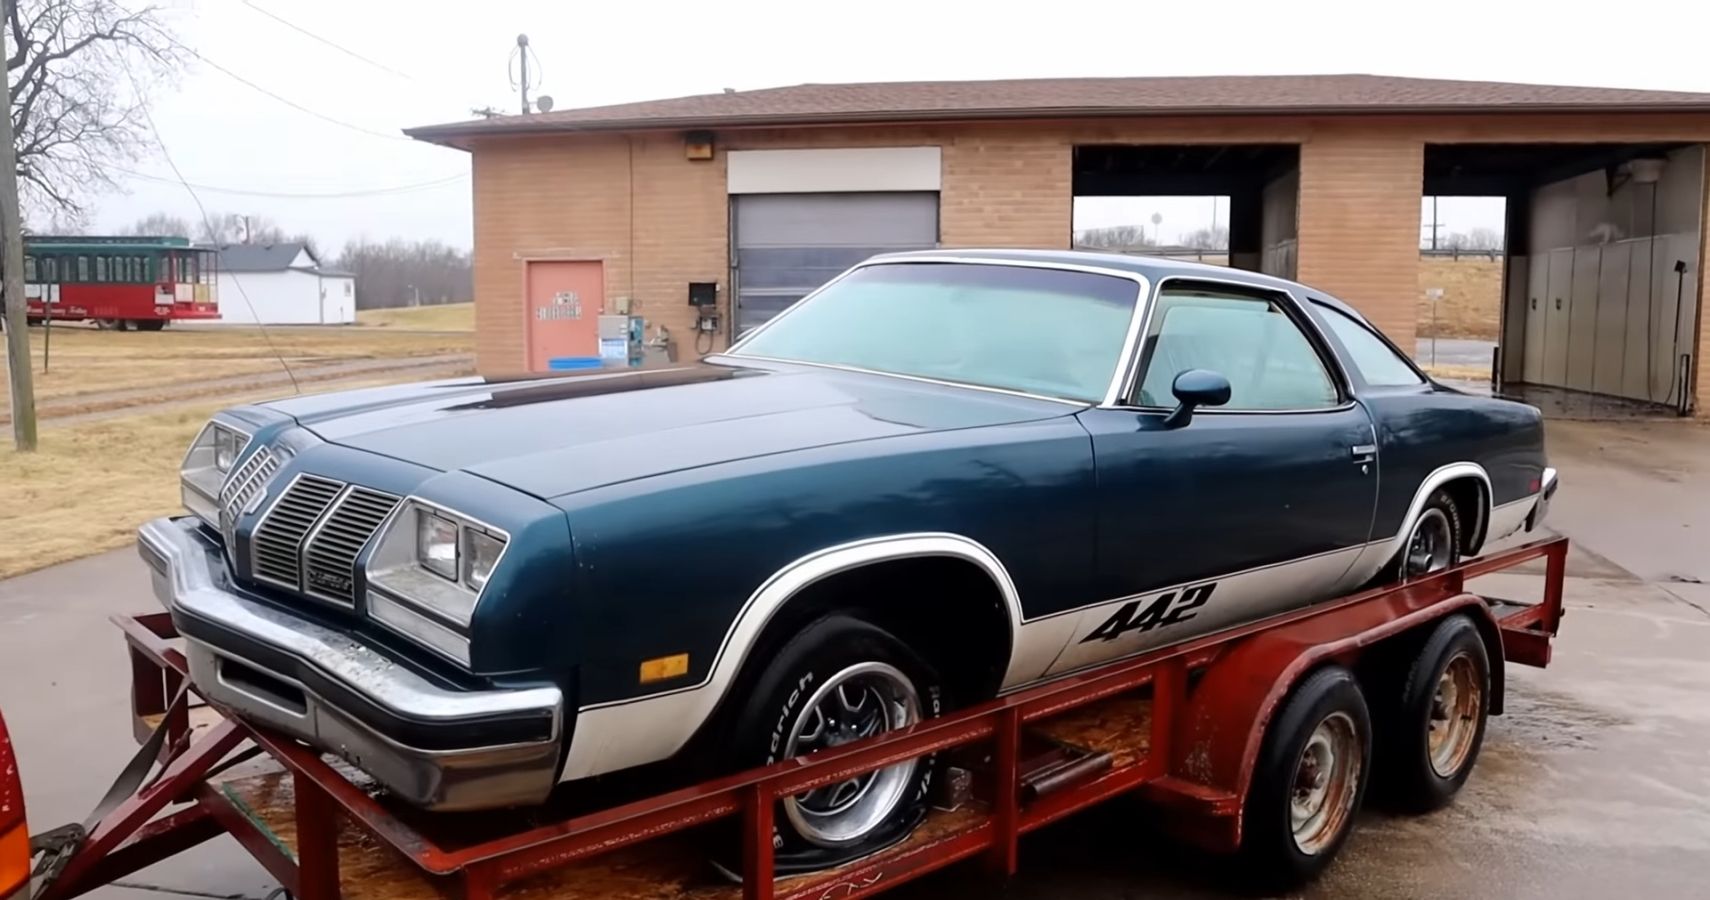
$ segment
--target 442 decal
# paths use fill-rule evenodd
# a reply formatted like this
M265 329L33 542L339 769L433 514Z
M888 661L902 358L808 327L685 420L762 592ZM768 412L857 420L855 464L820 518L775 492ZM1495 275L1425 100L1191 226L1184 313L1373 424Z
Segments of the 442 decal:
M1153 598L1133 600L1123 604L1116 612L1079 642L1084 644L1095 640L1110 641L1133 632L1147 632L1155 628L1177 624L1195 617L1200 607L1204 606L1217 586L1214 582L1163 593Z

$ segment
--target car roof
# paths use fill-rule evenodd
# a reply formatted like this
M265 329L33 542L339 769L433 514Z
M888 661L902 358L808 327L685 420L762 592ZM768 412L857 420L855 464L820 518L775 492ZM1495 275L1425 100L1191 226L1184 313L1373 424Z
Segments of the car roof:
M1166 277L1196 278L1237 283L1263 289L1288 291L1301 300L1310 299L1317 300L1363 321L1364 316L1347 304L1325 292L1297 282L1237 268L1174 258L1091 251L987 248L941 249L890 253L873 257L868 263L907 262L911 260L964 259L997 262L1010 261L1052 265L1100 268L1138 274L1155 284Z

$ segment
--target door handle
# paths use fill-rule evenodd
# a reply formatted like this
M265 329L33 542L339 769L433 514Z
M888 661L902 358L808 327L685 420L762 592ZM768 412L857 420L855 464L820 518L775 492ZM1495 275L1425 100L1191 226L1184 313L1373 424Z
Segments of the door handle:
M1362 444L1355 445L1350 448L1354 463L1359 464L1363 464L1368 463L1374 460L1377 449L1376 444Z

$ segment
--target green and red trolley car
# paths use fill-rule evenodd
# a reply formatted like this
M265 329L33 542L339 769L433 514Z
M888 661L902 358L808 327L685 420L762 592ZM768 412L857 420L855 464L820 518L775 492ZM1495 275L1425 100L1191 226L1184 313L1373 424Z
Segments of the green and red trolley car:
M28 320L35 325L46 319L93 322L118 329L159 330L172 320L218 319L216 255L213 249L195 247L184 237L29 236L25 243L24 274Z

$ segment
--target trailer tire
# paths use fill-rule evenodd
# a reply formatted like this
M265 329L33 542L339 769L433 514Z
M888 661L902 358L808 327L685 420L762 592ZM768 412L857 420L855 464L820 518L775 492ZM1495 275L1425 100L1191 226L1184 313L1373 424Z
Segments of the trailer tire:
M1371 759L1371 723L1367 706L1353 673L1339 665L1317 670L1297 684L1267 728L1246 800L1241 848L1249 875L1265 890L1285 890L1314 879L1328 866L1349 835L1364 795Z
M1464 615L1454 615L1440 622L1419 648L1401 677L1391 683L1391 692L1379 714L1384 724L1379 746L1379 790L1388 805L1405 812L1424 813L1446 806L1461 789L1477 761L1488 720L1491 685L1491 669L1487 650L1476 625Z
M942 714L943 692L938 674L924 659L883 628L847 615L833 614L815 620L778 648L743 695L747 701L735 710L716 752L723 774L751 768L891 730ZM774 812L775 869L780 874L829 868L866 855L905 838L926 815L936 758L928 756L778 802ZM740 843L727 838L717 853L721 866L736 871L721 858L739 859Z

